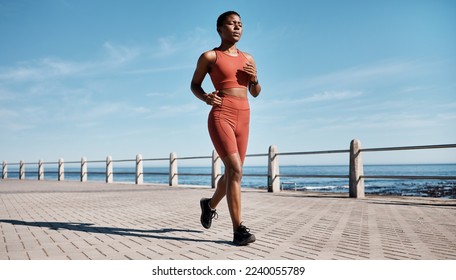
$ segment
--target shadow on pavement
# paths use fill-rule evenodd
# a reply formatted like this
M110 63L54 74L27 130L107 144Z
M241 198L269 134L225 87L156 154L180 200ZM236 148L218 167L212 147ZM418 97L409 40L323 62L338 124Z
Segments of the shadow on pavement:
M199 242L206 242L222 244L232 244L231 242L218 240L210 240L179 237L168 236L164 234L176 232L193 233L203 233L203 231L186 229L182 229L166 228L154 230L149 230L125 228L107 227L100 227L90 223L55 222L31 222L16 220L1 219L0 223L9 223L13 225L19 225L33 227L47 228L51 230L66 230L91 233L136 237L160 239L167 240Z

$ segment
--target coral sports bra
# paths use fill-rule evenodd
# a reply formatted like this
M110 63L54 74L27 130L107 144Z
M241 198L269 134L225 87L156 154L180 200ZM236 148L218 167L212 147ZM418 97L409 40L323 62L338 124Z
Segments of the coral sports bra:
M222 52L216 49L214 49L216 53L216 61L212 67L209 73L213 84L216 90L220 90L232 88L247 88L249 81L249 75L243 71L243 68L248 61L244 54L238 50L238 56L232 56Z

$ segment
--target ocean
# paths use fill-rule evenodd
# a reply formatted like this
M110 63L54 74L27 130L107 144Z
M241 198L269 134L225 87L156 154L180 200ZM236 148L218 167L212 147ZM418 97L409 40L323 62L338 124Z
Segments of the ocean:
M305 178L287 177L287 175L339 175L344 176L349 173L349 167L340 165L328 166L280 166L280 177L282 189L309 192L325 192L348 193L348 178ZM422 179L418 180L402 179L365 179L365 194L404 196L438 197L456 199L456 180L440 180ZM403 176L456 176L456 164L415 164L413 165L364 165L364 172L365 176L380 176L384 175ZM187 175L179 175L179 185L195 185L210 186L211 182L211 167L179 167L178 173ZM267 166L245 166L242 187L246 188L267 189ZM144 183L151 183L168 184L168 167L150 167L144 166ZM135 183L135 169L130 167L114 167L114 182ZM105 181L105 167L88 167L88 181ZM65 180L71 180L76 181L80 180L80 167L65 165ZM37 166L27 165L25 180L37 180ZM45 168L44 180L57 180L57 168ZM8 178L18 178L19 174L17 165L8 167Z

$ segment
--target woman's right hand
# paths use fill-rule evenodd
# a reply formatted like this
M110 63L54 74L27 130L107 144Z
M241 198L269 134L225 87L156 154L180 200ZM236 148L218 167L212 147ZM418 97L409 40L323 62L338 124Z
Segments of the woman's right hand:
M205 98L206 104L213 106L218 106L222 104L222 99L219 95L218 97L218 91L215 91L211 93L206 95L206 100Z

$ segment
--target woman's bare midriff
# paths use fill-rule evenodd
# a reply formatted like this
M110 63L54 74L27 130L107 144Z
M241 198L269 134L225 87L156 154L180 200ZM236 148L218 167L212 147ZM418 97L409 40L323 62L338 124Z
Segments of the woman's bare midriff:
M225 89L218 91L221 93L225 95L226 95L243 98L247 98L247 89L245 88L228 88L230 89Z

